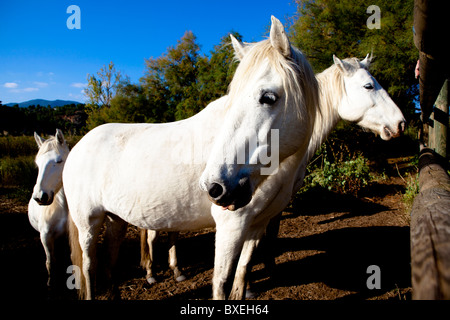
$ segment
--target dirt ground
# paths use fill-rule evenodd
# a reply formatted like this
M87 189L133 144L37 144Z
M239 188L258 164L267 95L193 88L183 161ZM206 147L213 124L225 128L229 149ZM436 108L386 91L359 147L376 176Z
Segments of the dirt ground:
M276 241L276 267L270 278L260 262L261 251L255 258L256 262L251 275L254 300L269 300L400 299L411 299L409 223L409 216L401 199L406 183L399 177L375 183L361 192L357 197L325 191L309 191L306 196L297 197L283 213L280 228L279 237ZM198 300L210 299L212 292L211 284L214 254L214 231L210 230L181 234L177 249L179 265L187 279L179 283L174 280L167 263L168 251L167 236L163 234L156 248L155 269L158 282L150 286L144 279L145 273L140 267L139 233L136 227L129 226L126 239L121 248L117 276L121 299L181 300L189 299ZM57 249L59 258L55 267L54 287L50 290L46 286L47 278L44 253L38 233L29 225L26 206L10 196L11 189L1 188L0 193L0 268L2 295L15 299L76 299L76 292L67 289L66 281L69 276L65 271L70 264L69 253L65 239L61 240ZM368 289L366 281L373 274L366 271L370 265L380 266L381 289ZM102 292L100 275L98 298L107 299L106 293ZM101 246L99 252L101 262Z

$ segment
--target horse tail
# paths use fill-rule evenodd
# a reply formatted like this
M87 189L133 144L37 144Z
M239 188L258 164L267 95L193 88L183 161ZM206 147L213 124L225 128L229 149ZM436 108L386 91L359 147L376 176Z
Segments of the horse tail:
M140 235L141 255L141 259L140 264L142 268L146 269L148 265L150 258L150 252L148 243L147 238L148 240L148 233L146 229L141 229L140 231Z
M79 241L79 234L78 229L70 215L68 217L69 240L71 251L71 258L73 266L77 266L80 271L79 273L80 277L76 279L76 283L77 281L79 285L75 287L78 289L78 295L79 299L85 299L87 291L86 285L86 281L85 277L83 273L83 261L82 257L83 253Z

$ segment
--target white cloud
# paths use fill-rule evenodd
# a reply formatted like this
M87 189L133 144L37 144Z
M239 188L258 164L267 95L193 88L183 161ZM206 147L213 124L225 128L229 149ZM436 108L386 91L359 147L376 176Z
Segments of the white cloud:
M32 92L40 90L37 88L30 87L22 89L23 92Z
M79 88L83 88L87 86L87 85L86 83L82 83L76 82L78 83L73 83L72 82L71 87Z
M48 86L48 83L44 82L38 82L36 81L32 83L38 87L43 88Z
M37 77L50 76L50 77L56 74L52 72L46 72L40 71L36 73L36 75Z
M75 93L69 93L68 96L70 99L74 99L81 102L85 101L86 98L84 94L84 90L85 89L81 90L79 94Z
M10 88L9 92L10 91L11 93L15 93L32 92L39 91L39 88L32 87L28 87L26 88L22 88L24 89L18 88Z
M7 88L14 89L18 87L18 84L13 82L8 82L4 84L4 87Z

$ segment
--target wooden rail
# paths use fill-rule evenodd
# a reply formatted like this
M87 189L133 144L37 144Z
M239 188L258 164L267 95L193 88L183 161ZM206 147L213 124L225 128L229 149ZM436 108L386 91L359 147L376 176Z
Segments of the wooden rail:
M439 158L431 149L422 149L419 161L419 185L420 193L416 196L411 213L411 265L412 277L413 299L450 299L450 178L446 171L440 163Z

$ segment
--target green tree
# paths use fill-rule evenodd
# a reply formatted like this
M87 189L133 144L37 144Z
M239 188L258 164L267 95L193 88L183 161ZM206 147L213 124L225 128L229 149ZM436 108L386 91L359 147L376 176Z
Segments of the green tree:
M138 84L131 84L128 78L123 78L115 69L112 63L107 67L103 67L95 76L88 76L89 83L86 92L88 99L86 110L89 117L87 123L89 128L108 122L168 122L182 119L192 116L200 111L210 102L226 94L228 86L234 74L233 51L229 35L222 38L220 44L216 45L211 53L211 58L199 54L200 49L193 32L187 31L174 48L170 46L165 54L157 58L145 59L146 69L144 75ZM237 33L233 33L240 41L242 37Z
M226 96L228 87L234 75L237 63L234 63L234 51L231 42L230 34L225 35L227 36L222 37L220 43L214 47L210 58L202 57L199 61L199 74L198 78L200 89L200 104L204 107L212 101L217 99L224 95ZM242 36L236 32L230 32L240 41L242 41Z
M196 37L191 31L187 31L182 38L178 41L177 46L169 48L166 54L156 59L152 58L146 60L146 65L147 69L144 76L140 81L143 88L149 100L158 111L159 117L155 120L170 121L183 119L193 115L202 109L199 103L199 88L197 83L199 52L200 48L196 42Z
M418 94L417 86L414 77L414 70L417 59L417 51L414 46L412 29L414 0L400 1L376 0L369 3L362 0L345 0L341 1L327 0L299 0L298 5L298 18L294 22L290 30L291 39L294 45L298 46L305 54L317 73L332 65L332 55L334 54L341 58L354 57L362 58L368 53L373 52L375 59L371 67L371 72L388 92L405 113L412 113L414 109L413 104L414 97ZM371 14L366 12L369 5L378 5L381 12L381 29L369 29L365 23Z
M111 107L104 110L103 115L104 119L108 122L141 123L150 122L156 122L157 115L153 114L155 110L148 100L141 85L137 84L132 84L128 81L121 84L117 90L116 94L111 101Z
M96 126L103 123L108 122L105 118L105 110L111 108L111 101L117 90L122 79L120 71L116 71L115 67L113 62L110 62L108 66L104 65L97 73L97 76L88 74L87 78L88 84L84 92L87 98L87 102L85 108L88 115L87 125L91 129Z

